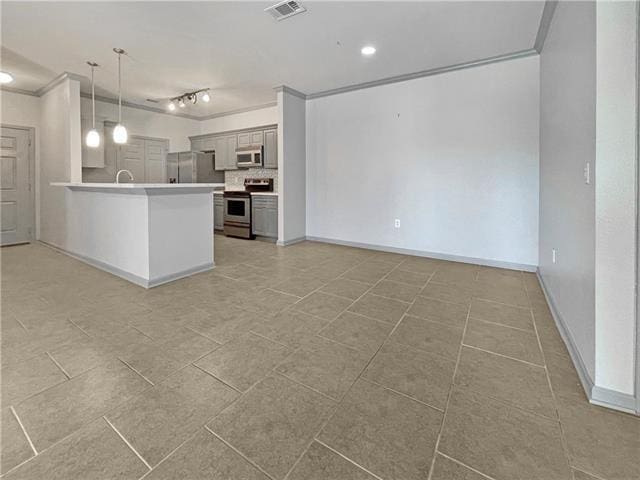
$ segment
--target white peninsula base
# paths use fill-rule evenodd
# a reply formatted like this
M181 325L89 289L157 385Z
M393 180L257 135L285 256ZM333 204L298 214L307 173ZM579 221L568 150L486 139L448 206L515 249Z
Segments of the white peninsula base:
M213 247L214 236L213 209L213 189L224 184L123 184L51 183L55 186L66 187L67 241L67 252L85 262L144 287L148 288L213 268L214 264Z

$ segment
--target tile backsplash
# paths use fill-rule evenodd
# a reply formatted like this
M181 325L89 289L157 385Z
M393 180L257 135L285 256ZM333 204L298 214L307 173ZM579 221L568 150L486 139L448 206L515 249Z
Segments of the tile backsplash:
M250 169L232 170L225 171L225 185L227 189L244 189L244 182L245 178L274 178L274 191L278 192L278 170L274 169L254 168L248 168Z

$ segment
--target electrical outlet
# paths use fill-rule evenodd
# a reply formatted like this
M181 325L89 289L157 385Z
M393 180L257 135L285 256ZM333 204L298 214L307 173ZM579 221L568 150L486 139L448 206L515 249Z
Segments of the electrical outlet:
M557 252L555 248L553 249L552 250L552 263L555 264L557 263Z
M401 227L401 223L400 219L395 219L394 226L397 229Z
M591 183L590 180L590 162L586 162L585 166L584 167L584 180L587 185Z

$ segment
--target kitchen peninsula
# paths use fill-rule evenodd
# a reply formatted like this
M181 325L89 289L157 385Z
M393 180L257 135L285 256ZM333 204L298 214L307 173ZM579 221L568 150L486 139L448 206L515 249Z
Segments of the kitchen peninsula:
M67 183L51 183L52 186L65 188L65 200L67 216L67 253L91 265L109 272L146 288L155 286L213 268L214 264L213 249L213 190L224 185L215 183L205 184Z

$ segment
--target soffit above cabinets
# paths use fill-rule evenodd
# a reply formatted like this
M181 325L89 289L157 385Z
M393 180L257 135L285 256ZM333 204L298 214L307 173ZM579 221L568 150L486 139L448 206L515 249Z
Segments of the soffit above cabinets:
M11 88L33 91L40 89L63 71L86 76L86 61L90 58L102 66L96 70L96 95L113 98L117 90L117 66L111 49L116 45L126 49L130 56L123 58L123 100L157 109L164 104L146 101L171 98L182 92L205 87L211 88L211 102L187 106L182 113L199 117L271 103L275 100L274 86L287 85L308 95L368 82L529 50L534 46L545 2L402 2L336 2L301 1L307 12L279 22L263 10L275 2L2 2L2 67L16 76ZM374 56L366 57L359 52L364 45L373 45L377 50ZM84 92L90 91L88 79L80 85Z

